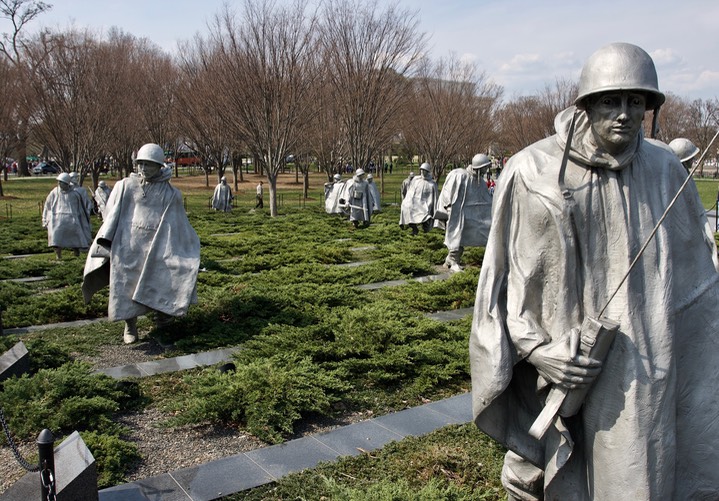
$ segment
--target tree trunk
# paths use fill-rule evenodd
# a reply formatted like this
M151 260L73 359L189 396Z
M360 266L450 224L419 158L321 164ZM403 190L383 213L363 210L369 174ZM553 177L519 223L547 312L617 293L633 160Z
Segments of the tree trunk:
M277 191L276 187L277 175L275 174L270 174L268 171L267 177L269 188L270 215L270 216L275 218L278 214L277 197Z
M27 145L24 137L19 140L17 151L19 158L17 159L18 163L18 175L22 177L30 176L27 160Z

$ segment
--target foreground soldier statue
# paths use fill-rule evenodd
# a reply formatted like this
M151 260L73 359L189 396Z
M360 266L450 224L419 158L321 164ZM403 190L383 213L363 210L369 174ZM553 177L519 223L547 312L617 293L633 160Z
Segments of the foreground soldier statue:
M87 249L91 241L90 215L87 207L79 192L73 189L70 174L62 173L57 176L58 185L48 195L44 204L42 216L42 224L48 231L48 246L54 249L57 259L61 259L62 249L67 248L73 249L74 256L78 256L81 249Z
M200 242L185 213L182 194L168 182L173 174L170 169L163 167L164 153L161 147L155 144L145 144L138 152L136 160L137 172L116 183L107 202L104 221L92 245L86 261L82 288L85 301L89 302L93 294L108 284L110 288L108 310L110 320L125 320L124 343L133 343L137 338L136 317L154 310L159 325L170 317L185 315L190 303L196 302L196 282L200 260Z
M445 230L445 237L444 244L449 249L444 265L456 272L461 271L460 261L465 247L486 246L490 228L491 218L492 197L482 176L482 170L489 169L492 163L490 158L483 154L478 154L473 157L471 164L465 169L453 169L448 174L439 196L438 210L435 214L435 225L441 225Z
M231 189L229 185L227 185L226 179L224 176L220 179L220 183L216 187L213 194L211 206L214 210L228 212L232 210L232 203L233 197Z
M631 264L686 177L686 171L669 149L642 139L642 120L646 110L658 110L665 98L658 88L653 60L641 48L628 44L611 44L592 55L582 70L576 106L560 112L555 119L556 134L524 149L509 161L494 196L492 227L479 280L470 341L473 409L476 425L508 448L501 479L512 500L664 500L717 499L719 495L719 382L719 332L719 278L712 261L712 249L702 237L706 217L693 183L689 183L624 281ZM550 387L554 389L589 389L580 411L571 417L555 417L540 440L529 434ZM618 322L616 334L603 361L576 354L584 339L576 334L587 318L602 316ZM561 167L568 142L566 169ZM575 116L575 133L569 133Z

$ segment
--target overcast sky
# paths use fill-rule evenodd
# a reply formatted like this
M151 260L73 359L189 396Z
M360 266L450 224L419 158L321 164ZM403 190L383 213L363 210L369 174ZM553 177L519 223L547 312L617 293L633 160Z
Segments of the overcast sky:
M640 46L653 56L658 71L660 89L687 98L715 99L719 97L719 1L715 0L489 0L399 0L401 6L418 11L421 30L428 34L431 53L434 57L447 56L451 52L477 63L479 69L486 72L494 82L504 87L506 97L535 93L559 78L577 79L583 63L593 51L611 42L629 42ZM146 37L168 51L176 51L177 41L191 38L196 32L205 33L208 20L222 8L223 0L44 0L53 5L52 10L42 15L35 24L53 28L88 27L105 32L114 25L139 37ZM0 30L6 32L9 28L7 22L0 20ZM380 5L391 0L379 0Z

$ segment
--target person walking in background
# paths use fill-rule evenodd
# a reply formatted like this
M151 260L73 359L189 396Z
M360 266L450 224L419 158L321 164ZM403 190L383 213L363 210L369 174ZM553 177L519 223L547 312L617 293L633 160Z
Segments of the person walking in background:
M263 208L263 181L260 181L258 185L256 187L256 204L255 209L259 208Z

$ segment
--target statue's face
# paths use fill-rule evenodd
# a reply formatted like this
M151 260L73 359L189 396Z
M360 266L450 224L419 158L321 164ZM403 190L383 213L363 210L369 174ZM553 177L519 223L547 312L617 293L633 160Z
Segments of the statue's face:
M613 91L599 94L589 105L587 111L593 133L599 146L610 154L617 154L634 144L641 127L646 107L646 97L641 93L626 91Z
M158 163L143 160L139 160L137 163L137 171L139 175L147 179L150 179L158 175L162 167Z
M61 190L66 192L70 190L71 185L67 183L60 181L59 180L58 184Z

